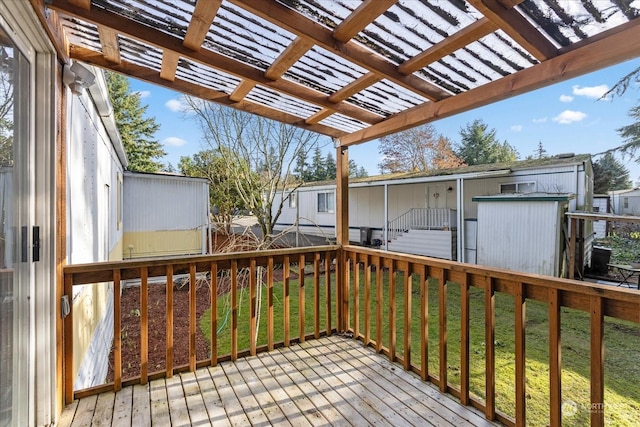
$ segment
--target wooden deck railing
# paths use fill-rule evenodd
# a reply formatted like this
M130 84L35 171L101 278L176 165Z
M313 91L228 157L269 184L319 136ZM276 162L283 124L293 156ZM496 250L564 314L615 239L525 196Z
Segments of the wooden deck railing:
M487 419L500 421L508 425L525 425L527 421L527 400L533 392L527 382L527 369L532 360L527 353L528 316L527 303L533 309L542 305L546 324L543 329L548 369L548 389L541 392L548 397L548 425L561 425L563 403L561 337L570 338L573 331L562 328L568 310L583 313L588 326L589 354L578 355L590 361L588 406L591 425L603 425L605 420L605 360L604 345L605 317L631 322L632 328L640 324L640 292L543 276L527 274L351 246L328 246L172 259L146 260L68 266L64 268L65 294L71 296L75 285L113 282L114 289L113 382L102 386L74 391L72 375L65 375L65 398L69 403L72 399L172 375L183 370L191 370L331 333L335 330L353 332L355 338L438 386L440 390L458 397L463 405L471 405L483 411ZM230 350L221 354L217 334L224 319L218 312L220 292L210 292L210 336L210 356L199 361L196 351L196 283L204 274L213 290L225 285L230 308ZM140 304L140 361L121 360L121 282L139 280ZM166 286L166 355L162 371L150 372L148 356L149 317L147 295L150 286ZM171 284L178 275L185 275L189 290L188 365L175 366L173 344L174 287L150 282L155 276ZM496 354L502 354L505 334L511 337L513 349L513 390L506 391L514 406L514 411L504 411L496 384L505 367L496 365ZM258 327L257 291L261 288L267 291L266 321L262 320L260 330L266 325L266 339L243 341L242 334L254 336ZM65 373L73 372L73 318L73 313L65 319ZM122 379L123 363L139 363L140 375ZM251 305L248 313L239 313L239 297L247 294ZM483 349L472 349L470 343L480 333ZM297 323L290 304L296 293L298 302ZM483 359L479 373L472 368L479 357ZM305 266L306 281L301 279L300 266ZM640 345L637 337L630 345L637 350ZM505 295L508 307L506 319L504 315ZM238 331L248 324L246 334ZM257 286L262 277L263 287ZM282 288L275 292L274 285Z
M64 320L65 401L69 404L73 399L112 390L116 391L127 385L146 382L152 379L171 376L178 372L215 364L224 360L235 360L241 356L269 350L313 337L331 334L336 325L335 308L339 290L334 281L341 264L335 262L338 247L328 246L287 250L275 250L165 259L126 261L65 266L64 271L65 295L72 299L75 287L90 284L97 286L113 286L114 336L112 349L113 382L83 390L74 390L73 365L73 310ZM209 358L198 361L196 350L196 335L199 320L196 316L196 292L207 292L209 296L210 313L218 313L221 286L225 288L224 294L229 300L229 320L227 328L230 335L230 352L219 354L218 333L224 319L217 315L210 315ZM148 294L150 286L162 286L166 294L166 354L163 371L151 372L149 365L149 334L150 320ZM140 303L136 313L139 317L140 339L138 343L140 360L122 360L122 286L125 281L135 281L134 289L139 289ZM188 330L177 330L174 324L174 284L179 276L180 285L188 286L189 313ZM259 323L266 326L266 343L260 345L259 340L238 336L243 322L249 323L247 336L257 336L259 310L258 303L259 281L263 281L261 288L266 292L266 318ZM174 353L182 349L174 348L174 333L189 334L188 365L174 366ZM139 375L122 379L123 364L139 364ZM248 313L239 313L239 296L243 292L250 300ZM298 294L297 325L292 324L291 296ZM277 298L282 324L274 324L275 299ZM198 291L198 282L207 282L207 289ZM277 296L274 291L274 282L282 288ZM305 306L311 307L312 315L308 315ZM246 347L240 347L240 342L244 342ZM276 336L283 338L276 343Z
M609 286L514 272L421 257L402 255L353 246L342 247L345 264L345 298L342 302L342 312L347 316L345 327L354 333L354 337L418 374L425 380L438 385L441 391L456 395L464 405L471 405L483 411L489 420L497 420L508 425L526 425L527 399L534 390L527 386L526 374L528 361L526 349L527 320L526 309L528 301L545 304L549 322L544 344L548 349L549 391L549 416L546 424L556 426L562 423L562 369L561 356L562 310L577 310L588 315L590 352L579 356L590 360L590 402L588 406L591 425L603 425L607 408L604 402L605 385L604 344L605 316L640 324L640 292ZM513 416L508 416L496 409L496 348L505 344L496 341L496 327L508 330L513 340L515 373L513 392L515 402ZM472 356L485 358L484 390L470 391L470 360ZM496 298L500 295L509 295L513 305L507 308L512 324L496 324ZM484 350L479 356L470 352L470 334L479 323L484 330ZM471 320L470 303L484 307L484 318ZM459 361L450 359L449 348L459 347ZM635 328L635 342L629 343L640 354L640 341ZM448 332L454 321L460 336L453 336ZM459 308L447 301L452 294L455 286L455 303L459 300ZM456 375L459 363L459 381L451 381L452 367ZM437 292L437 298L428 294L430 289ZM429 369L435 365L435 372Z

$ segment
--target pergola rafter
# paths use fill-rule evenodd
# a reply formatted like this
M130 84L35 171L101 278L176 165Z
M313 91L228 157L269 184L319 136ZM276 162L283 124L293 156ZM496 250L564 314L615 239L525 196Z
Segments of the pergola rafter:
M199 0L194 3L183 0L130 0L31 0L63 60L68 56L162 86L283 121L336 138L346 147L477 107L639 56L638 29L640 11L614 2L581 9L556 0L488 0L407 2L403 0L364 0L358 5L341 2L309 0Z

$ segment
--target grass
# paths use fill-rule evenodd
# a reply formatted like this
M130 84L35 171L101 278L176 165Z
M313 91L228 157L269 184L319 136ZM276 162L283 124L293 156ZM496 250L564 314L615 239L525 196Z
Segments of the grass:
M605 317L605 422L610 425L623 426L640 426L640 324ZM563 426L581 426L589 423L590 364L589 315L584 312L562 308L562 399L569 411L563 415ZM547 304L527 300L526 313L526 357L527 425L548 426L549 403L548 340ZM509 295L496 293L495 363L496 377L496 408L512 418L515 412L515 347L513 326L515 317L514 298ZM472 396L485 400L485 357L484 300L483 289L470 288L470 388ZM449 282L447 296L448 382L456 386L460 385L460 285ZM438 281L428 280L429 332L429 371L437 376L439 371ZM420 338L419 333L420 289L417 277L412 277L411 302L411 355L413 364L420 365ZM396 273L396 353L403 358L404 317L405 309L404 304L403 273ZM248 349L248 303L246 290L241 293L238 327L239 349ZM274 290L275 341L283 341L283 314L282 283L275 283ZM307 277L305 281L305 333L313 332L313 281ZM382 340L384 346L389 346L388 303L389 299L388 274L383 272L383 311ZM298 282L292 281L290 290L291 314L291 337L298 336ZM219 355L230 352L230 332L228 323L218 335ZM266 292L263 292L262 319L259 334L259 344L266 344ZM362 276L360 290L360 333L364 332L364 276ZM376 295L375 271L371 283L371 320L375 323ZM222 296L218 311L219 323L226 316L228 296ZM200 320L204 333L208 337L208 313ZM325 326L325 303L321 307L321 331ZM332 306L335 314L335 281L332 277ZM371 323L371 339L376 337L376 325ZM350 325L353 325L353 305L349 306ZM324 301L324 287L321 286L321 301ZM334 313L332 325L336 322Z

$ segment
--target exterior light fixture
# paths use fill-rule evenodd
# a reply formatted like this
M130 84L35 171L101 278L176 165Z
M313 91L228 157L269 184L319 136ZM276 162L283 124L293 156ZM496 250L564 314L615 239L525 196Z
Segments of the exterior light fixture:
M86 68L76 61L70 66L65 63L63 70L63 77L62 77L64 84L68 86L75 95L82 95L85 89L91 86L95 81L95 76Z

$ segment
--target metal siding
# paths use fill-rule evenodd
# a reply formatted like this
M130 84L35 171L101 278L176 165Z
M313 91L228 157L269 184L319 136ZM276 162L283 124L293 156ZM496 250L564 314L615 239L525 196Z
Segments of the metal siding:
M124 178L124 232L157 231L186 230L199 229L207 224L208 198L203 197L203 186L209 186L206 182L199 180L189 180L182 177L151 175L138 176L131 174L126 174Z
M524 202L478 202L477 264L512 270L547 275L557 275L559 258L558 249L558 202Z

